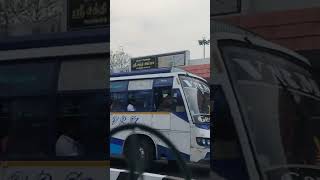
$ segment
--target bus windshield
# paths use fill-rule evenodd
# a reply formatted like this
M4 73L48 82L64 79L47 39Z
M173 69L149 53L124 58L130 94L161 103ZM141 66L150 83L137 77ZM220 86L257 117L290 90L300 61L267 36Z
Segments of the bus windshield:
M306 166L314 168L319 168L320 158L320 93L318 83L312 76L311 68L301 61L286 54L266 49L234 43L228 44L221 45L221 50L228 70L230 74L231 82L240 106L245 123L247 127L256 152L257 159L263 171L270 172L278 167L288 167L288 165L296 165L301 168Z
M204 82L198 79L188 76L180 76L180 79L182 83L183 90L186 96L187 101L194 123L209 123L210 121L210 94L210 90L207 84Z

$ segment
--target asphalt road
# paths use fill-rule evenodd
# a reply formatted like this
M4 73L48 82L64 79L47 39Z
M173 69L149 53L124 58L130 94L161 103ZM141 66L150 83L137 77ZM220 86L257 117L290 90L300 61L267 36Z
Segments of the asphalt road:
M158 174L171 176L184 178L184 172L181 172L177 164L172 162L169 162L165 160L158 160L156 161L155 161L152 167L145 171L145 172ZM191 173L191 175L193 179L206 180L212 179L212 173L210 173L210 164L208 163L187 163L187 165ZM123 169L128 169L128 167L125 159L121 158L111 158L111 166L112 168Z

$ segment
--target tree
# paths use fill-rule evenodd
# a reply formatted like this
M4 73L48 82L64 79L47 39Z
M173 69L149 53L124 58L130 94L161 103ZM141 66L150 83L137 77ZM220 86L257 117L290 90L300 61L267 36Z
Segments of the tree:
M110 69L111 73L120 72L129 72L130 70L130 62L131 56L125 52L124 51L122 48L117 49L119 50L113 51L111 49L110 58Z
M58 16L61 12L61 1L57 0L3 0L7 5L11 14L20 22L23 23L28 23L45 22L49 20L54 17Z
M58 0L0 0L0 23L3 27L8 28L8 25L13 24L26 24L30 25L38 23L45 23L52 19L61 15L63 6L61 3L64 1Z
M6 36L8 32L7 31L8 27L11 22L9 21L11 21L10 17L10 13L7 6L6 2L4 0L0 0L0 29L1 27L0 32L2 28L6 34Z

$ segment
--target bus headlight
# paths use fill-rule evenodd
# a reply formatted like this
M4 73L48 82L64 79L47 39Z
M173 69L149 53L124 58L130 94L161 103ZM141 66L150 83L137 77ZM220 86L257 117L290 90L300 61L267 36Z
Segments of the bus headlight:
M210 146L210 138L208 138L196 137L196 141L199 146Z

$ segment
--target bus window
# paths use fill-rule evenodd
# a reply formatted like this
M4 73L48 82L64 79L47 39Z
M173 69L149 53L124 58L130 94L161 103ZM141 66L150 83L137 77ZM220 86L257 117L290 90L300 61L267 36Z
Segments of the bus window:
M61 63L61 67L59 75L58 89L61 91L64 90L64 91L69 90L85 90L92 89L90 90L101 89L105 89L107 85L106 81L105 80L107 76L106 77L106 72L105 68L101 68L101 65L107 65L100 59L91 59L89 60L68 61L64 61Z
M55 135L55 158L60 159L67 159L71 158L91 160L99 160L107 158L108 150L107 146L105 145L108 127L110 125L106 121L108 114L105 110L108 108L107 102L106 85L107 87L106 72L105 68L106 62L104 59L86 59L88 60L70 61L62 61L59 76L57 98L56 102L57 126L57 131Z
M181 93L179 89L174 89L172 90L173 98L173 102L174 112L180 113L185 112L186 112L184 103L182 97Z
M128 98L127 111L150 112L151 112L153 107L152 104L152 90L153 80L151 79L145 79L143 80L135 80L129 81L128 88Z
M126 109L128 102L127 103L128 96L128 92L113 92L112 94L111 92L111 97L112 103L111 108L111 112L122 112L126 111Z
M0 70L0 97L35 96L42 95L46 95L53 89L54 85L55 67L55 63L27 63L23 64L13 64L1 65Z
M151 112L152 110L152 91L150 90L141 90L139 91L132 91L128 93L128 107L130 103L133 106L134 110L134 111L143 112ZM127 111L129 111L128 108Z
M52 140L49 138L51 134L50 128L51 128L50 120L52 117L50 105L52 102L52 96L54 92L56 64L55 62L47 62L33 63L24 63L18 64L14 63L2 64L0 68L0 94L1 127L6 130L1 130L1 144L2 152L6 151L5 157L11 160L18 159L39 159L48 158L52 152L51 147Z
M173 108L173 101L172 92L173 78L171 77L169 78L163 78L155 79L154 82L153 86L154 92L154 104L156 111L165 112L172 112Z
M116 82L111 82L111 90L110 88L112 104L111 107L111 112L125 112L128 104L127 99L128 101L128 94L127 90L128 86L128 81L120 81Z
M155 89L155 98L157 103L156 107L157 111L164 112L172 112L173 104L173 99L171 89L172 91L171 87L165 87L167 88L163 88Z
M30 97L26 98L22 98L11 100L9 104L10 118L10 127L8 137L8 148L7 150L9 158L13 159L30 158L48 158L50 151L51 143L49 138L47 138L49 134L50 126L48 119L50 110L48 100L47 98L41 98Z
M56 149L56 156L61 157L80 157L87 158L91 159L96 157L100 158L106 154L101 154L102 152L103 145L102 141L104 136L99 132L103 133L103 121L105 121L105 108L107 105L103 98L105 97L104 93L87 93L62 94L59 96L57 104L58 113L58 128L56 144L55 151ZM93 128L98 133L92 133Z

